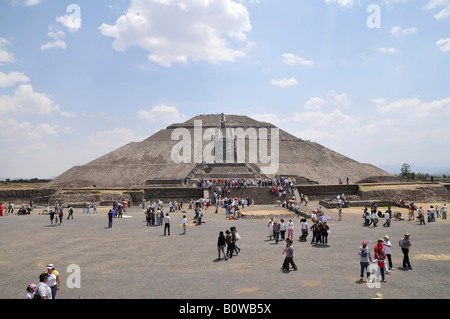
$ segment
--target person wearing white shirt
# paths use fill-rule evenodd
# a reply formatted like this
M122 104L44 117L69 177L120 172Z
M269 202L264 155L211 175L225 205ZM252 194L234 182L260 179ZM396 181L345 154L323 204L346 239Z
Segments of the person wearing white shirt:
M306 241L306 239L308 235L308 228L307 221L306 219L302 219L301 222L301 226L302 236L300 237L300 241Z
M284 240L285 240L285 233L287 229L286 223L285 223L284 219L281 219L280 222L280 229L281 239Z
M38 297L38 299L52 299L52 293L50 288L47 284L48 279L48 275L47 273L43 273L39 276L40 281L37 285L35 291L35 298Z
M168 234L170 237L170 224L171 220L169 216L169 213L167 213L164 218L164 237L166 234L166 230L168 230Z
M293 236L294 224L292 220L289 220L288 225L287 223L288 239L289 239L293 240Z
M385 267L386 270L391 269L391 270L394 269L393 267L391 255L391 249L392 245L389 239L389 237L387 234L385 237L384 235L384 240L383 244L385 248L385 253L387 257L388 261L389 267Z
M383 225L383 226L388 227L390 227L391 215L392 212L390 207L387 208L389 209L385 212L385 216L384 216L386 221Z
M186 215L183 215L182 223L183 229L183 234L187 234L186 233L187 220Z

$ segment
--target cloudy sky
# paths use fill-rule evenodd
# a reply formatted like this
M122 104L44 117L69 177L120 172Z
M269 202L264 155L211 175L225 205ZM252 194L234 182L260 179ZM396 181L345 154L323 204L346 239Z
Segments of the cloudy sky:
M0 9L0 178L47 178L56 176L75 165L82 165L129 142L140 141L172 123L183 121L199 114L222 113L245 115L272 123L302 139L314 141L356 160L382 166L392 164L399 173L402 162L410 163L412 168L446 166L450 157L450 0L139 0L1 0Z

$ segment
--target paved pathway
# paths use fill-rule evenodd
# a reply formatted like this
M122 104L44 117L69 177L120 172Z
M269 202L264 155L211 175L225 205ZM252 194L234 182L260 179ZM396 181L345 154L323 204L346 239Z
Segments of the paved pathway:
M294 216L295 228L294 235L295 261L299 268L297 272L283 273L280 268L285 256L281 254L284 243L276 244L272 241L268 241L267 218L253 219L226 220L223 208L216 216L213 207L206 211L204 217L205 223L199 226L188 227L186 235L180 235L182 213L170 213L172 220L170 236L163 236L163 226L152 227L146 226L144 212L137 207L132 207L122 219L115 219L112 229L107 227L106 208L101 208L98 215L83 215L81 209L75 209L74 220L64 220L64 226L49 226L49 217L35 213L30 216L0 216L0 280L2 284L0 299L25 298L25 287L30 283L36 283L40 273L44 272L47 263L53 263L62 276L62 288L56 296L61 299L96 298L255 299L313 298L332 298L369 299L381 292L385 298L448 298L450 290L450 248L449 221L439 219L434 223L420 226L414 221L394 221L391 228L384 228L381 221L378 228L366 228L361 226L362 220L359 210L344 210L344 221L330 221L329 245L311 245L309 235L308 242L299 242L300 230L299 218ZM372 251L377 238L389 235L393 244L392 252L395 269L386 278L388 283L382 283L380 288L369 288L366 282L359 282L359 258L356 252L363 240L367 240ZM242 252L232 259L216 261L217 255L216 243L219 231L224 231L235 225L243 239L237 243ZM397 242L405 232L411 233L412 247L410 256L413 270L406 271L401 269L402 254ZM81 288L68 288L67 279L71 273L66 271L71 264L79 265ZM256 207L255 210L271 210L275 212L274 207ZM337 210L330 210L326 213L337 219ZM189 221L195 216L192 209L187 212ZM310 207L315 207L315 203L310 203Z

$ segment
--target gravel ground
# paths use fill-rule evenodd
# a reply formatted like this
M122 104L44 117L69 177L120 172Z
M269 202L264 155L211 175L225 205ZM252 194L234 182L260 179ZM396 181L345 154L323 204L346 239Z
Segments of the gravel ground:
M314 245L310 243L311 232L307 242L300 242L300 219L292 214L295 225L294 236L295 260L299 271L286 273L280 270L284 258L282 254L283 242L276 244L267 237L267 218L287 212L270 206L258 206L245 212L261 218L244 218L237 220L226 220L223 208L216 215L211 208L205 212L204 223L200 226L189 226L185 235L181 235L182 213L171 213L171 236L163 236L163 226L147 227L144 214L140 208L132 207L122 219L115 218L112 229L107 227L107 207L101 207L98 214L83 215L81 209L76 209L73 220L63 220L63 226L50 226L48 215L39 215L40 206L29 216L12 215L0 217L0 280L3 286L0 292L1 299L24 299L27 285L38 282L39 274L46 271L46 264L53 263L61 275L61 289L57 294L57 299L148 299L287 299L322 299L370 299L381 293L385 299L447 299L450 291L450 249L449 222L438 218L435 223L420 225L415 221L393 221L391 228L384 228L382 219L376 228L362 227L362 208L344 209L344 221L337 221L337 209L325 210L335 221L329 222L330 232L328 245ZM386 277L387 282L371 288L366 281L359 282L360 265L357 251L363 240L367 241L372 252L377 239L389 234L393 245L392 252L394 268ZM235 225L242 238L238 243L241 253L230 259L217 261L217 234ZM413 270L401 269L402 254L397 242L405 232L410 232L412 244L410 258ZM75 283L71 265L79 266L80 288L69 287ZM193 209L186 212L189 221L193 219ZM314 207L318 203L311 202L309 207Z

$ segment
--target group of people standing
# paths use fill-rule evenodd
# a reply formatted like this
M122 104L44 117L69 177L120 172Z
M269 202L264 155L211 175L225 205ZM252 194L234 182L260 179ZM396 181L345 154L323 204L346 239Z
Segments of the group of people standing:
M286 236L286 231L287 233L287 238L291 240L293 240L294 223L290 218L287 224L284 219L280 219L280 222L275 221L272 217L272 219L270 219L267 226L269 229L269 241L274 240L276 244L278 244L280 240L285 240Z
M56 299L56 295L59 290L61 286L60 281L60 277L58 271L56 271L53 264L47 264L47 271L39 275L39 284L29 284L26 289L27 293L26 295L26 299Z
M383 238L379 238L373 250L374 254L373 260L367 241L363 241L361 246L358 250L358 254L360 257L360 264L361 268L360 275L360 281L364 280L364 273L366 273L367 279L368 281L372 280L371 275L370 263L376 263L381 275L381 282L386 282L385 275L394 269L392 259L391 243L388 234ZM412 267L409 258L409 252L411 245L410 234L406 232L399 242L403 256L402 267L412 270Z
M218 256L217 261L221 260L221 252L225 260L228 260L228 258L232 258L233 254L238 255L241 249L237 245L237 241L241 239L241 238L235 226L231 226L230 229L225 231L225 235L223 231L219 231L218 242L217 241ZM227 250L225 254L225 246Z

